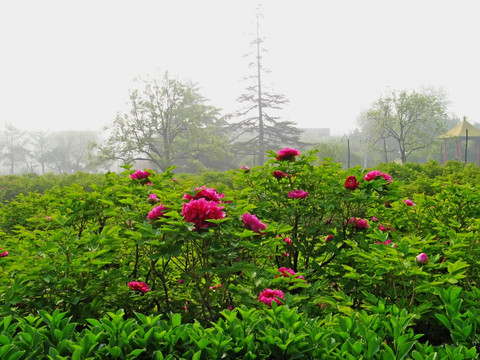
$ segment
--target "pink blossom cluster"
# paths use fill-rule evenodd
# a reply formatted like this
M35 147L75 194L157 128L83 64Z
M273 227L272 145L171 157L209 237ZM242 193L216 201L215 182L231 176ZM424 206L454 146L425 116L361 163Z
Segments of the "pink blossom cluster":
M368 220L356 218L355 217L351 217L349 221L346 223L350 224L354 224L355 228L358 230L360 230L365 229L370 227L367 221Z
M393 231L395 230L391 227L387 225L386 227L381 224L379 224L379 229L383 232L389 231Z
M146 179L151 175L148 171L137 170L132 174L130 174L130 178L133 180L137 180Z
M269 289L267 288L259 294L258 302L262 302L268 306L272 306L271 305L274 300L278 304L276 305L281 305L282 301L280 300L285 300L285 298L284 293L280 290L275 290Z
M297 149L291 148L283 148L285 149L281 149L277 154L277 160L284 160L295 161L295 156L299 156L301 154L300 153Z
M305 279L302 275L296 276L296 272L292 269L284 267L282 267L278 269L278 273L279 271L281 273L283 277L287 277L294 276L297 278L305 280L303 279Z
M147 284L143 282L133 281L134 282L129 282L127 285L133 290L142 292L143 293L150 291L150 290Z
M242 214L242 218L244 226L254 232L259 233L266 229L267 225L259 221L259 219L254 215L247 213Z
M9 254L8 251L3 251L5 252L0 253L0 258L3 257L9 256L7 255Z
M377 170L374 170L367 173L364 178L365 181L370 181L375 179L380 176L384 178L389 184L392 183L391 176L388 175Z
M376 241L375 244L379 244L388 245L392 243L392 240L388 239L387 240L383 242L379 241Z
M292 245L293 242L292 241L289 237L286 237L282 240L288 245Z

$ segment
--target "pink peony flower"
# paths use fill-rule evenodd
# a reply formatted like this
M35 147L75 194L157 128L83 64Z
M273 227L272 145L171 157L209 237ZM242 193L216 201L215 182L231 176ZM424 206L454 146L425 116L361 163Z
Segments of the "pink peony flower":
M204 198L207 200L216 202L220 202L220 199L225 197L224 193L220 194L214 189L212 188L207 188L204 186L200 187L195 188L196 195L192 196L189 194L184 194L184 199L188 200Z
M387 174L381 172L377 170L372 170L374 171L371 171L365 175L364 180L369 181L373 180L380 176L383 177L390 185L392 182L391 177Z
M359 219L352 217L351 217L349 221L346 223L350 224L354 224L356 229L358 230L365 229L370 227L366 219Z
M47 220L51 220L51 217L50 216L46 216L45 219Z
M153 193L149 195L147 199L147 202L151 204L155 204L159 202L159 200L156 194L154 193Z
M334 239L334 235L330 235L332 234L326 236L324 241L326 242L330 241Z
M148 178L149 175L152 175L147 171L137 170L132 174L130 174L130 178L133 180L139 180Z
M8 251L3 251L5 252L0 253L0 258L3 257L5 257L9 255Z
M180 279L176 282L179 284L183 284L184 282L184 280L182 279Z
M393 242L389 239L388 239L382 243L384 244L382 245L387 245L392 243Z
M378 220L377 219L374 215L371 220L374 222Z
M147 284L143 282L132 281L134 282L129 282L127 285L133 290L142 292L143 293L150 291L150 290Z
M365 181L370 181L376 178L381 175L381 172L377 170L375 170L367 173L364 178Z
M293 242L292 241L289 237L285 237L283 240L286 244L291 245L292 245Z
M295 161L295 156L300 156L300 152L296 149L290 148L284 148L277 153L277 160L284 160Z
M172 178L172 182L178 182L178 179L174 178Z
M413 200L407 199L403 201L405 202L405 204L409 206L415 206L415 204L411 201Z
M164 211L169 210L162 204L160 204L152 209L147 216L147 219L152 220L156 220L159 218L164 216Z
M248 213L242 214L242 218L244 226L253 231L253 232L260 233L261 231L266 229L267 225L259 221L257 217Z
M285 300L285 298L284 293L280 290L265 289L265 290L260 293L259 296L259 302L264 302L267 306L271 306L271 304L274 300L278 305L282 305L282 301L279 299Z
M370 227L367 221L368 220L362 219L356 219L355 224L355 228L358 229L365 229Z
M219 206L217 202L213 201L208 201L204 198L197 199L193 199L188 203L183 204L182 214L186 222L194 223L195 227L195 230L197 230L211 226L215 226L215 224L207 221L207 220L212 219L221 219L225 217L225 212L222 212L223 206Z
M210 286L210 289L214 291L216 291L216 289L222 287L222 284L220 284L216 286Z
M281 179L287 177L287 174L279 170L276 170L272 172L273 176L277 179Z
M278 273L279 272L281 273L283 277L289 277L290 275L295 276L296 274L294 270L289 268L283 267L282 267L278 269Z
M379 229L383 232L387 231L387 229L381 224L379 224Z
M301 199L305 198L310 195L309 194L308 192L301 190L295 190L288 192L288 197L292 199Z
M246 166L242 166L242 168L240 169L244 170L245 174L246 173L250 172L251 169L250 168Z
M424 253L418 254L415 258L416 263L420 265L425 265L429 263L429 259L427 255Z
M345 185L344 185L346 189L352 190L356 190L358 188L359 184L355 176L348 176L345 181Z
M284 252L281 254L285 257L289 257L291 255L287 252Z
M381 175L390 185L392 182L391 176L387 175L389 174L381 173Z

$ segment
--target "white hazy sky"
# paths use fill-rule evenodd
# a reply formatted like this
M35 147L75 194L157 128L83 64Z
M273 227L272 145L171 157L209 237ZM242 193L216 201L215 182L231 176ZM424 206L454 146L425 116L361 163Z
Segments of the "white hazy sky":
M250 0L179 0L175 1L71 0L1 0L0 6L0 125L11 123L22 129L79 130L96 130L110 123L117 112L127 110L128 91L135 86L133 78L157 75L166 71L199 84L200 92L214 105L229 113L240 108L236 100L248 83L241 79L250 74L244 55L252 49L249 44L255 37L255 16L258 1ZM305 0L299 1L263 0L261 33L268 51L263 64L272 71L263 80L274 85L275 92L283 94L291 101L282 112L283 118L297 122L299 127L330 127L333 134L342 134L354 129L357 116L388 89L418 89L422 86L442 87L446 91L451 102L451 112L460 117L465 116L472 122L480 122L480 21L477 0L447 0L337 0Z

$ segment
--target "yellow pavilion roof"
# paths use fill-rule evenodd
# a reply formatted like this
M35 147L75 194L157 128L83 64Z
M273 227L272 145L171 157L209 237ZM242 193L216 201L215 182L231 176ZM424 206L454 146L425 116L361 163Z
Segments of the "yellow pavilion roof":
M464 118L464 120L462 121L453 128L442 135L438 136L439 139L445 138L466 137L466 130L468 130L468 137L480 137L480 130L475 127L471 124Z

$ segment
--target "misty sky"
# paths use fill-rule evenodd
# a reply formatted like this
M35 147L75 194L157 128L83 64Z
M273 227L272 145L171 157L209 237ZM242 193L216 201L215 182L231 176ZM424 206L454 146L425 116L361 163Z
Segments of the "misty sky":
M236 100L248 83L241 79L249 75L248 60L242 56L254 49L248 45L255 37L255 17L258 1L234 1L224 0L142 1L104 0L90 1L13 0L0 2L0 125L11 123L22 129L96 130L112 121L116 113L127 109L128 90L134 88L134 77L155 76L165 71L198 84L201 94L226 113L240 109ZM330 127L333 134L342 134L354 128L357 116L388 89L416 89L426 86L445 89L451 102L451 112L460 117L466 116L472 122L480 122L480 53L479 48L480 22L478 18L477 1L424 0L420 1L358 0L334 1L310 0L297 1L261 0L263 16L261 30L268 53L264 58L264 65L272 71L263 80L291 100L282 113L284 119L296 121L299 127Z

